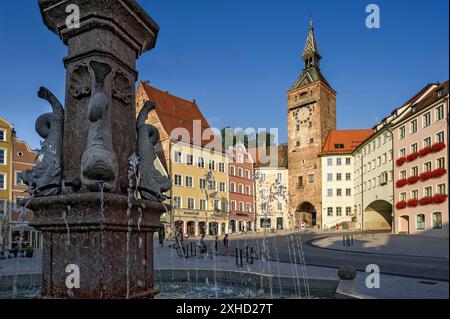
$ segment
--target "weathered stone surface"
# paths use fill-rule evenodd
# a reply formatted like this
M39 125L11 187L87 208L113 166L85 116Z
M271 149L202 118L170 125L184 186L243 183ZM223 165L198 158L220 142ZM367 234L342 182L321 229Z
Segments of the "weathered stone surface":
M43 261L43 296L54 298L126 298L128 281L130 289L130 297L150 297L154 294L153 287L153 233L160 228L160 214L166 211L165 205L159 203L141 200L133 201L130 226L128 226L127 211L128 204L126 196L114 194L104 194L105 205L103 213L100 207L101 199L100 193L84 193L33 199L29 206L35 213L34 227L43 232L44 238ZM78 266L80 270L80 289L73 289L70 294L65 284L68 274L65 269L70 263ZM129 250L127 253L127 236L130 228ZM129 276L127 281L127 260L129 260L128 269Z
M153 297L153 233L160 228L160 215L167 211L164 205L156 201L134 200L129 208L127 197L120 194L120 182L128 181L128 158L137 152L137 144L135 99L136 59L144 52L154 47L159 28L134 0L73 0L69 2L57 0L38 0L44 23L68 45L68 55L64 60L66 71L66 93L62 155L62 181L72 181L80 178L84 188L80 194L64 193L60 196L34 198L28 207L36 214L32 225L42 232L44 240L43 257L43 298L106 298ZM82 281L80 289L67 290L66 281L66 267L70 264L78 265ZM80 28L70 28L66 23L68 5L75 5L80 9ZM85 193L99 190L99 181L104 182L105 190L112 193Z
M338 269L338 277L344 280L352 280L356 278L357 274L356 270L354 267L348 266L343 266Z
M55 195L58 191L57 187L46 190L40 190L40 188L52 184L56 184L60 183L61 179L62 151L62 146L64 115L64 108L58 100L48 89L41 87L38 93L39 97L47 101L51 104L53 112L42 115L37 120L35 126L36 131L44 140L42 147L42 158L32 170L28 170L20 174L20 177L24 183L28 185L30 191L35 196L46 196Z
M168 177L162 175L155 167L154 162L156 158L156 146L159 142L160 136L158 129L154 125L145 124L148 117L149 112L155 108L155 104L153 102L147 101L139 114L137 121L138 143L138 152L140 160L139 169L141 180L141 186L146 188L154 192L158 195L161 195L171 189L172 184ZM154 199L155 196L144 191L140 194L147 199Z
M302 57L304 61L304 69L292 87L287 93L288 137L289 193L290 210L296 214L296 225L297 229L302 221L323 227L321 218L324 208L322 204L322 175L320 153L328 135L329 131L336 128L336 94L320 71L320 56L315 39L311 19L310 23L308 37Z
M113 151L117 154L118 170L117 182L112 191L120 192L119 186L120 182L127 181L127 164L129 156L137 152L135 120L136 112L134 105L135 89L135 82L137 77L136 60L142 53L153 48L160 28L141 7L133 0L112 1L94 0L74 0L69 3L79 6L80 15L80 28L67 28L66 19L69 14L65 11L68 3L57 0L40 0L39 3L44 22L50 30L60 36L68 48L68 55L64 60L67 71L66 82L66 114L64 124L63 167L62 178L68 182L80 177L81 159L87 148L90 123L88 119L88 104L92 93L89 88L93 86L95 79L93 70L89 66L92 61L110 64L111 72L105 77L104 89L110 100Z
M111 111L111 100L110 95L106 92L104 83L106 77L112 70L109 64L93 61L89 64L94 73L95 81L92 90L92 94L88 104L88 118L91 123L89 129L87 149L83 155L81 163L81 179L83 186L87 187L90 191L100 191L100 183L102 183L104 190L109 192L115 188L118 174L118 165L116 153L114 152L112 140Z

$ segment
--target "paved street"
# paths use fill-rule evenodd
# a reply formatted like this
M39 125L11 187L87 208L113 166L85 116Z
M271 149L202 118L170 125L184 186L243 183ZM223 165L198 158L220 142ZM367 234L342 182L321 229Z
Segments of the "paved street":
M316 234L312 233L301 234L295 233L294 234L277 236L269 235L264 241L264 237L258 234L256 238L250 238L236 237L231 239L231 253L233 254L236 248L244 248L247 246L255 247L255 251L262 251L265 244L270 254L269 259L287 262L299 262L299 257L296 253L294 257L293 251L300 251L300 243L301 241L305 260L307 265L329 267L337 268L343 265L350 265L361 271L365 271L366 266L370 264L377 264L383 274L389 274L435 280L443 280L448 281L449 275L449 262L448 258L441 258L422 256L418 253L414 254L416 256L404 256L359 252L343 251L319 248L311 245L312 241L322 238L335 237L336 240L341 241L343 233L320 233ZM428 250L427 241L423 241L418 249L419 252ZM442 251L448 253L448 242L442 247ZM406 241L402 244L408 245ZM401 248L397 251L401 252Z
M210 253L207 258L193 258L185 259L178 256L175 250L167 247L172 243L167 240L163 249L155 242L155 254L154 261L156 276L163 270L171 270L185 271L187 276L194 278L211 270L240 271L248 273L255 273L288 276L300 276L306 272L309 278L334 282L338 281L336 268L343 265L352 265L359 269L357 279L349 282L341 281L338 287L339 292L359 298L448 298L448 258L400 256L382 254L342 251L336 249L341 248L337 246L332 249L325 249L314 246L317 242L337 244L337 240L342 238L342 233L319 233L297 234L279 233L266 236L257 233L256 238L237 236L231 238L231 251L233 256L236 248L253 247L256 255L263 258L255 261L253 265L245 264L244 254L244 268L237 268L234 256L227 257L223 256L213 257ZM41 254L37 253L35 257L31 259L25 258L0 260L0 279L5 275L41 273ZM364 271L366 266L373 263L379 265L381 270L380 289L368 289L364 283L367 275ZM374 237L366 238L364 242L373 244L379 241L386 241L386 234L375 234ZM299 263L300 239L305 256L307 267L303 268ZM266 261L262 255L264 244L270 253ZM394 246L408 243L405 238L401 238ZM431 239L421 239L422 244L428 246ZM408 253L418 254L409 248ZM436 254L440 251L435 248L432 253ZM417 237L413 237L410 241L417 241ZM212 242L208 241L210 252ZM357 246L357 250L362 248Z
M301 276L306 273L308 278L311 278L330 281L339 281L336 269L331 267L322 267L309 265L305 267L284 262L267 261L267 262L256 261L253 265L244 264L244 268L238 268L235 263L235 258L222 256L215 257L210 255L204 258L199 258L191 257L187 259L180 258L173 249L165 248L161 248L155 245L155 271L157 274L163 269L176 269L183 272L185 277L189 277L193 281L200 276L205 275L210 269L221 270L241 271L247 273L253 273L268 274L286 276ZM448 298L449 290L448 282L442 281L426 281L408 277L388 275L382 273L380 277L380 289L368 289L366 286L366 279L368 274L363 271L359 271L355 281L341 281L338 287L338 292L358 298L409 299Z

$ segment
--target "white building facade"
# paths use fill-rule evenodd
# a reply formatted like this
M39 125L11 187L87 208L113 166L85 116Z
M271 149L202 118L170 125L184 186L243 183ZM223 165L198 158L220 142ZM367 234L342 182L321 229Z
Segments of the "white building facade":
M387 230L392 229L393 186L393 141L391 132L389 126L382 126L375 134L364 142L353 152L354 162L354 200L355 204L354 208L357 218L357 229L366 230Z
M277 230L290 229L292 222L289 212L288 194L289 176L287 168L259 167L254 170L255 178L256 227L257 230Z
M322 156L322 205L323 209L322 214L323 229L331 229L338 228L344 224L352 223L354 202L353 191L353 159L351 154L338 154L336 155L328 155Z

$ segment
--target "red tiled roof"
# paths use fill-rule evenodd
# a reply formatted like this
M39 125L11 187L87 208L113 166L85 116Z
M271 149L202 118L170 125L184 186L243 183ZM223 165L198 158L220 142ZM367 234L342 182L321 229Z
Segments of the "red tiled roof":
M372 129L364 129L362 130L331 130L328 135L322 150L322 154L350 153L351 152L374 133Z
M185 128L190 134L190 143L199 144L193 139L194 135L194 121L200 121L202 136L204 131L210 129L210 126L201 112L195 101L189 101L158 89L145 82L140 82L145 91L149 100L153 101L156 105L155 110L160 120L162 125L169 136L170 136L174 129ZM201 142L201 146L205 146L215 138L211 138L208 140L203 140L200 136Z

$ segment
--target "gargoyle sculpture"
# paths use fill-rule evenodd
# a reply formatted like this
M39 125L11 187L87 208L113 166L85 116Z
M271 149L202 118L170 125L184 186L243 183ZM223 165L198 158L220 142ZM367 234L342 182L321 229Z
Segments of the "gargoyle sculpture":
M140 160L139 165L139 172L141 181L139 186L150 190L159 195L166 192L172 188L172 183L167 177L162 175L155 167L154 163L156 156L155 146L159 141L160 137L158 129L154 125L145 124L149 113L155 108L155 104L151 101L147 101L141 110L137 119L138 152ZM154 196L143 191L141 191L141 197L151 200L155 200Z
M99 191L101 182L104 186L104 191L110 191L115 189L118 175L118 163L116 154L113 149L111 123L111 102L110 98L105 91L105 78L111 73L112 69L109 64L93 61L92 60L89 64L95 75L95 80L92 89L92 93L87 108L88 114L88 118L91 123L89 128L87 148L82 157L81 168L81 177L82 185L91 191Z
M40 189L48 185L60 183L61 176L63 128L64 122L64 108L58 100L48 89L41 87L38 93L39 97L49 102L52 106L53 112L42 115L37 120L35 126L36 131L44 140L41 151L41 158L33 169L21 173L19 176L26 185L28 185L30 193L35 196L50 196L55 195L59 192L59 188L54 188L46 189L41 191Z

